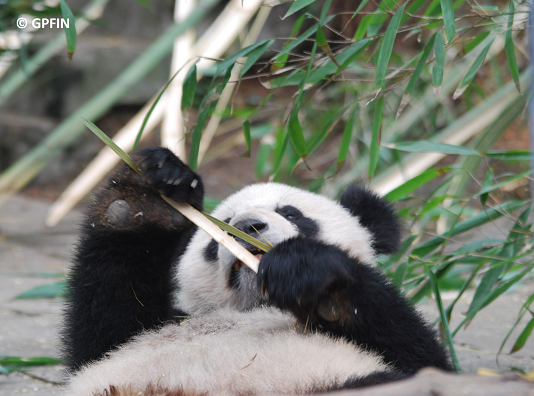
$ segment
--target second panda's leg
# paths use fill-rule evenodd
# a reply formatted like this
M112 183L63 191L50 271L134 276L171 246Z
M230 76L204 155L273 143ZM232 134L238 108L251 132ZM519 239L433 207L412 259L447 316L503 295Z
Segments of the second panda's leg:
M429 366L450 370L451 366L445 351L437 341L432 330L408 301L378 270L353 259L336 247L307 238L294 238L278 245L265 254L260 263L258 278L259 286L269 302L283 309L291 311L301 322L317 330L340 336L378 353L389 363L402 372L408 374L414 373L422 367Z
M142 331L157 327L174 317L173 303L174 293L173 266L196 227L161 199L160 192L176 200L188 202L198 209L202 209L203 189L201 179L168 150L159 148L141 150L133 156L143 174L142 178L124 164L109 178L88 209L82 224L82 233L68 278L64 328L62 341L67 368L71 371L77 370L85 364L103 357L106 353L129 340L132 336Z

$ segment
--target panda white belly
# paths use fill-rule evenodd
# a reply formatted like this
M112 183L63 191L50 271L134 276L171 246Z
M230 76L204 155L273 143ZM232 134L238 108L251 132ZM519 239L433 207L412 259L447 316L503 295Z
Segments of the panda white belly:
M247 313L225 310L211 314L192 318L179 325L168 325L156 332L147 332L110 354L103 360L90 365L71 378L66 394L79 396L108 395L127 395L172 394L183 395L212 394L251 395L269 393L306 393L325 390L336 384L342 384L350 378L358 378L380 371L391 371L390 367L383 363L380 357L361 350L354 344L322 334L303 334L303 326L295 327L295 318L273 308L263 308Z

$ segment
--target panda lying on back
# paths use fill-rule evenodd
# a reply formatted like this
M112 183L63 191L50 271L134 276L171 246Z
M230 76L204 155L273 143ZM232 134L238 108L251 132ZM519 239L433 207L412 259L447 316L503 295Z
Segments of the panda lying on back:
M399 225L390 205L365 189L352 186L342 196L339 204L321 196L288 186L274 183L252 185L227 198L212 214L257 238L269 241L274 247L261 258L258 275L254 273L160 198L160 193L203 210L203 185L201 179L167 149L152 148L139 151L133 156L143 173L142 178L125 165L112 175L88 211L69 281L63 344L71 376L67 393L74 395L182 395L215 394L312 393L370 385L407 377L423 367L430 366L451 370L449 359L428 325L406 300L374 266L376 254L394 252L399 242ZM177 308L173 307L178 289ZM183 316L191 318L179 324ZM262 254L251 247L252 254Z

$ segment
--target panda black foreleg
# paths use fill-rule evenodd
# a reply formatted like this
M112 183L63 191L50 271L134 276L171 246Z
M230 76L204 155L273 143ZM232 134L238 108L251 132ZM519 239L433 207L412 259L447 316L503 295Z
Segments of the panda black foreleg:
M125 342L140 331L157 327L173 318L176 313L173 308L174 289L172 267L185 247L195 229L194 225L173 209L160 198L161 192L177 200L189 202L198 209L202 209L203 188L201 179L167 149L146 149L136 153L133 157L142 171L142 178L125 165L112 174L87 211L82 227L82 233L68 278L64 328L62 341L67 368L73 372L90 361L99 359L106 353Z
M414 308L405 298L385 277L380 271L349 256L337 247L306 238L294 238L278 245L265 254L260 263L258 278L258 282L268 301L279 308L291 311L303 324L307 323L308 327L350 340L383 356L384 361L391 364L402 373L411 374L423 367L432 366L448 370L453 369L445 352L436 339L434 333Z

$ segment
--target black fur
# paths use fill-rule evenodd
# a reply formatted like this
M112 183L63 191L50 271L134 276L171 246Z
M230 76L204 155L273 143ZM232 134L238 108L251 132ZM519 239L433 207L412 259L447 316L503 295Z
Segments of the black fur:
M324 244L315 240L298 237L279 244L266 253L260 262L258 277L258 284L267 294L268 301L279 308L290 311L303 323L307 323L314 330L325 331L335 336L340 336L379 353L401 373L412 374L423 367L432 366L452 371L450 362L443 349L436 340L434 333L414 308L388 280L378 270L351 258L337 247ZM325 319L317 310L325 299L336 313ZM333 316L337 321L331 321Z
M188 220L171 215L175 211L161 199L159 192L187 201L201 211L202 207L203 188L201 179L183 164L176 166L178 158L165 149L146 149L135 153L134 158L143 170L143 179L124 165L111 176L86 213L82 228L82 235L67 284L67 301L62 341L67 369L75 371L88 362L99 359L107 352L124 343L144 329L156 328L166 321L173 320L177 312L173 308L173 298L172 267L196 229ZM130 218L115 222L109 220L108 207L118 200L128 202ZM163 180L177 177L178 174L186 183L185 193L183 186L172 186L181 191L175 193ZM191 182L194 178L198 180L196 187L191 189ZM158 192L152 186L158 186Z
M367 228L373 234L373 248L377 253L384 254L390 254L398 250L400 244L401 234L400 225L392 205L387 202L374 193L361 186L352 185L341 195L340 204L349 210L352 215L358 217L361 225Z

